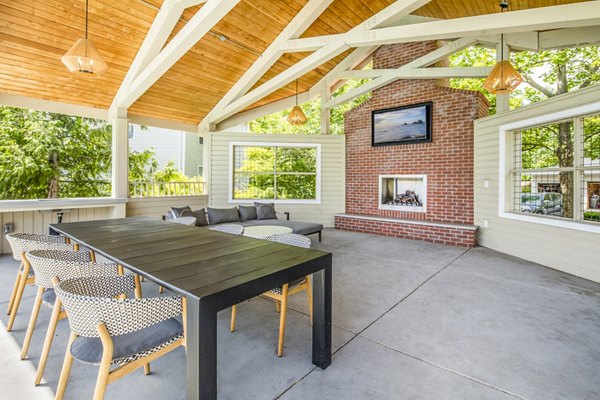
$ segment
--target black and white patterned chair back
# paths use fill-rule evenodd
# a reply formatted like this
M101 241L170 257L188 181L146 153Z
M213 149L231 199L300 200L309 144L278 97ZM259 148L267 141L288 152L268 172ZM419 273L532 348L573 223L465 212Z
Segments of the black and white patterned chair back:
M26 256L32 267L35 273L35 282L38 287L42 287L48 289L53 287L52 279L57 276L60 281L77 278L87 277L114 276L118 275L117 265L113 263L93 263L89 252L78 252L54 250L34 250L26 252Z
M266 237L265 240L271 241L283 244L306 248L311 248L311 240L307 237L303 235L291 233L287 233L285 234L277 234Z
M31 234L27 233L12 233L5 236L11 246L13 254L13 258L18 261L21 261L21 254L31 250L59 250L74 251L73 245L66 245L65 237L56 235Z
M237 235L242 235L244 231L244 227L242 225L232 224L222 224L224 225L219 225L213 226L209 228L210 230L222 232Z
M116 296L133 291L135 287L134 277L130 275L125 276L82 278L71 279L61 282L54 287L56 294L61 301L69 317L69 322L72 332L84 337L99 337L97 326L103 322L111 336L121 335L137 331L181 314L182 310L182 302L179 296L116 300Z

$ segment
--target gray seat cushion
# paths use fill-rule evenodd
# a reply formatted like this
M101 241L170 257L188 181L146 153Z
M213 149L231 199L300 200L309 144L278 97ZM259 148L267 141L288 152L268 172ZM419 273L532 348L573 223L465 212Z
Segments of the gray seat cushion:
M307 235L319 232L323 229L323 225L321 224L312 223L296 221L291 221L275 219L268 219L264 220L249 220L241 224L245 226L266 225L285 226L291 228L293 232L298 234Z
M122 335L112 336L114 348L113 355L113 360L129 357L152 349L179 336L183 335L183 328L181 323L174 317L156 324L142 330ZM73 343L71 347L71 354L80 361L92 364L99 364L102 357L103 347L100 338L92 338L79 336Z

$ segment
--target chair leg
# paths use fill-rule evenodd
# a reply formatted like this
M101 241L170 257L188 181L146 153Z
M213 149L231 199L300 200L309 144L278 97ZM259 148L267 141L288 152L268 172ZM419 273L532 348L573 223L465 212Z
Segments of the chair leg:
M55 400L63 400L71 369L73 361L73 358L70 352L71 346L77 337L76 333L71 333L68 344L58 384L56 392Z
M162 294L164 292L164 288L163 286L159 286L159 294Z
M284 284L282 287L282 296L280 317L280 321L279 334L277 354L280 358L283 354L283 350L285 329L285 322L287 310L288 284Z
M319 231L318 238L320 244L322 241L322 231Z
M103 400L108 382L110 372L110 368L113 354L113 346L112 339L105 325L102 322L98 327L98 329L103 346L103 352L100 365L98 376L94 393L93 400Z
M14 302L18 288L21 276L21 275L20 271L23 266L23 262L21 261L17 274L11 295L9 303L7 310L7 315L10 315Z
M280 313L281 309L281 302L279 300L275 300L276 309L277 313Z
M48 357L50 349L52 344L58 321L60 317L60 312L62 304L57 297L54 304L51 317L49 323L40 359L37 370L35 381L35 386L39 385L42 379Z
M231 314L230 331L233 332L235 331L236 324L237 306L238 305L233 305L231 310Z
M7 325L7 332L11 332L14 322L15 318L17 314L21 299L23 295L24 288L26 284L28 275L29 274L30 264L25 260L23 255L23 270L20 278L19 283L15 297L8 324Z
M22 360L27 357L28 350L31 340L32 336L39 313L42 300L42 294L44 293L45 289L41 287L38 287L37 294L33 304L33 308L28 326L24 340L21 355Z
M141 286L140 275L135 274L134 276L135 290L135 298L137 299L141 299L142 297L142 291ZM150 369L150 365L149 363L144 365L144 371L146 375L149 375L151 371Z
M311 324L312 326L313 318L313 307L312 288L311 277L310 275L306 277L307 283L307 298L309 313Z
M94 251L91 250L89 251L90 257L91 262L96 263L96 256Z

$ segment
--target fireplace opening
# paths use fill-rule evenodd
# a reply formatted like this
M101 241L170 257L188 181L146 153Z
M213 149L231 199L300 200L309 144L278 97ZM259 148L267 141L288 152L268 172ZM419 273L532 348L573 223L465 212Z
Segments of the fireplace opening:
M379 209L392 210L400 210L405 211L422 212L426 211L427 184L426 175L379 175Z

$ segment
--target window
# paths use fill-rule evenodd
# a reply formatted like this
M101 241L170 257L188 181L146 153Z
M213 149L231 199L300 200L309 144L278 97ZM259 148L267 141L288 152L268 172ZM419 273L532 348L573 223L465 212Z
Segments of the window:
M512 168L511 172L512 186L512 212L560 219L600 223L600 115L588 115L519 130L512 133Z
M203 176L203 167L199 165L198 167L197 165L197 175L199 176Z
M308 145L293 144L289 145L269 144L240 144L232 143L231 147L232 163L232 172L231 176L232 186L230 199L234 201L259 200L319 202L319 183L320 146L316 144Z
M130 140L134 140L135 138L135 127L133 125L129 124L128 127L128 139Z

